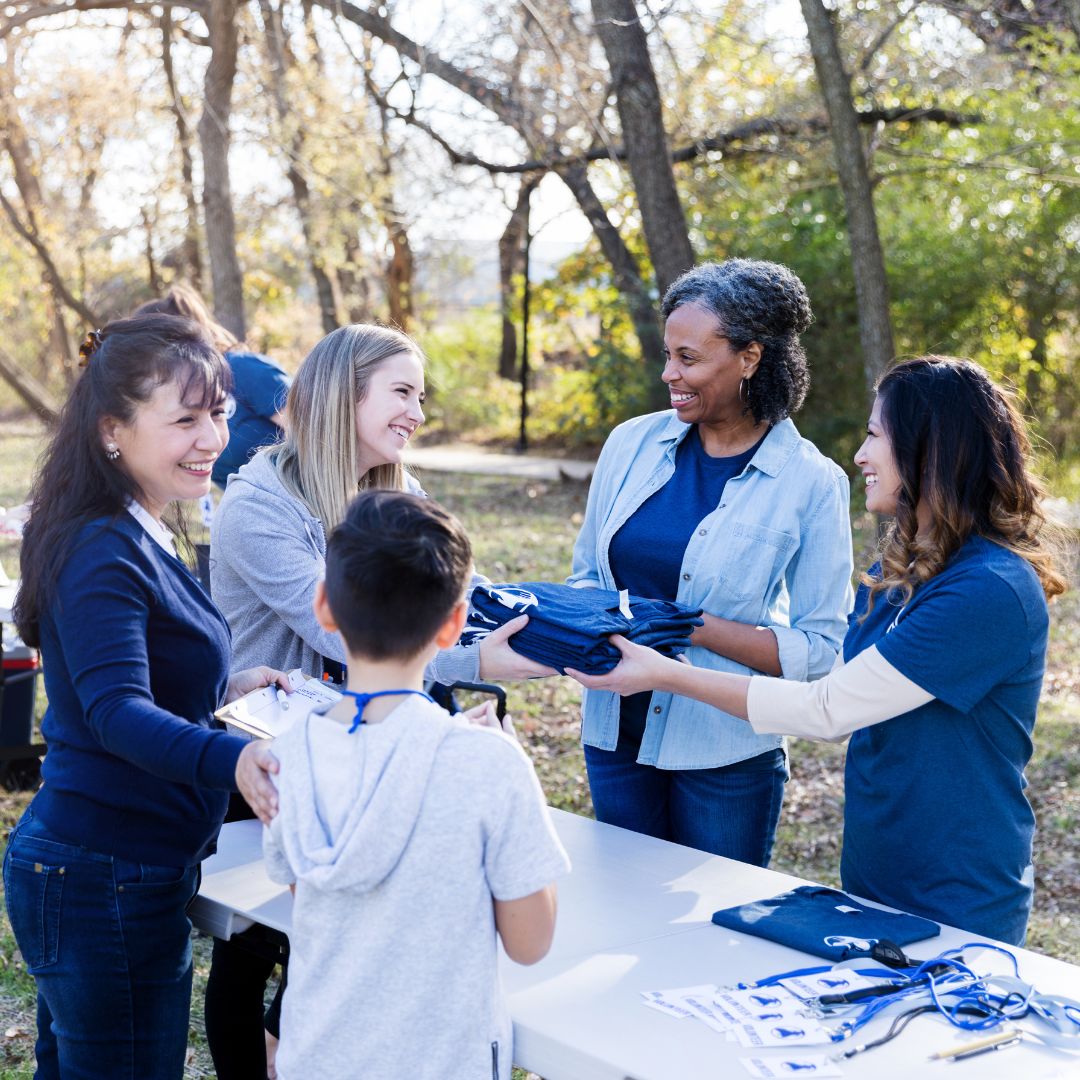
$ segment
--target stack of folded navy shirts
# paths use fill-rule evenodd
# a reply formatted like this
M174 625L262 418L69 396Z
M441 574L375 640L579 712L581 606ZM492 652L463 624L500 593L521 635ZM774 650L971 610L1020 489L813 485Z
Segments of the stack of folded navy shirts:
M673 658L688 648L694 627L702 625L701 610L692 610L673 602L641 598L615 591L542 582L527 582L515 584L480 584L473 590L468 625L461 637L461 644L471 645L512 619L527 613L530 623L512 636L508 644L521 655L564 673L568 666L590 675L606 674L617 665L622 655L608 639L614 633Z

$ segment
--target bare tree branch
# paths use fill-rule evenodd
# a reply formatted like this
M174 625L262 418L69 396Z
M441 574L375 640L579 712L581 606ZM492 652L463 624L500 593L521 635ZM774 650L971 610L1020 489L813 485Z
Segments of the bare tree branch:
M100 325L101 320L91 309L68 290L50 253L44 243L33 229L28 227L22 222L14 205L0 191L0 206L4 211L16 233L32 247L40 260L51 285L58 297L90 326Z
M394 108L377 88L369 84L373 97L395 117L424 132L445 151L452 164L480 167L490 173L511 175L540 171L560 170L570 165L612 159L624 160L627 154L624 147L595 147L576 155L552 155L511 164L497 163L456 148L414 112ZM774 136L794 138L829 134L829 122L823 115L803 118L765 117L753 119L725 132L720 132L671 151L672 163L689 162L712 152L725 150L755 138ZM980 123L981 117L976 114L963 114L939 108L892 108L867 110L856 113L859 123L868 126L906 122L938 122L952 127ZM759 153L775 152L773 147L760 147Z
M144 11L147 15L156 20L162 7L181 7L205 14L208 5L207 0L156 0L152 3L135 0L71 0L67 3L37 4L24 8L8 16L0 25L0 40L16 29L34 20L75 12L110 10Z

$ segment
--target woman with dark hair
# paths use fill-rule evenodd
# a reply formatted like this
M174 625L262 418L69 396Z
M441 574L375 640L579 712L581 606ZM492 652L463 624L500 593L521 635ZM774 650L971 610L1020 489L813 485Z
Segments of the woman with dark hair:
M170 503L207 494L212 467L226 442L225 405L230 376L220 354L196 323L174 317L146 316L114 322L90 334L80 351L86 364L44 454L23 539L20 588L14 615L23 640L41 648L49 706L41 725L49 749L42 768L44 783L10 836L3 867L6 904L16 941L38 988L37 1077L88 1076L135 1080L175 1080L184 1074L192 974L188 904L196 892L199 862L213 850L230 791L239 788L265 819L277 801L268 773L277 767L267 748L215 729L214 710L228 700L286 677L266 667L231 673L229 629L189 568L178 558L168 520Z
M864 574L841 654L831 675L811 685L699 670L616 638L624 659L607 677L574 676L584 685L630 695L648 688L689 696L744 719L758 733L784 733L827 740L850 737L845 772L845 820L841 873L845 889L864 897L1011 943L1023 943L1034 886L1031 860L1034 817L1024 792L1047 647L1047 600L1066 588L1048 545L1040 485L1028 469L1029 443L1015 401L971 361L930 356L901 363L881 378L865 441L854 458L865 478L867 510L894 517L877 564Z
M759 672L800 680L822 677L834 662L850 605L851 544L848 483L842 470L799 435L789 416L801 406L810 380L799 335L811 323L810 303L801 280L778 263L734 259L697 267L676 280L664 298L666 364L662 377L670 392L672 411L635 418L612 432L597 464L569 581L576 586L615 589L704 609L704 624L694 633L689 655L694 663L716 671ZM602 821L762 866L768 862L788 772L781 738L757 735L730 714L679 695L645 692L624 700L602 690L588 690L583 701L582 737L596 817Z
M230 476L243 466L259 448L276 443L283 435L285 402L291 381L287 373L269 357L250 350L227 329L215 320L199 293L187 284L179 283L172 286L165 296L142 304L133 314L163 314L191 319L202 327L225 358L233 378L228 408L229 443L213 465L212 480L223 490Z

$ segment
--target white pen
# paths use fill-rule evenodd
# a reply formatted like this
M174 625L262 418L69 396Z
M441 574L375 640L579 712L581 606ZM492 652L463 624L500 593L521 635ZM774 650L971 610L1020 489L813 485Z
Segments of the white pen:
M278 688L276 694L278 703L283 710L287 710L289 708L288 695L283 689Z

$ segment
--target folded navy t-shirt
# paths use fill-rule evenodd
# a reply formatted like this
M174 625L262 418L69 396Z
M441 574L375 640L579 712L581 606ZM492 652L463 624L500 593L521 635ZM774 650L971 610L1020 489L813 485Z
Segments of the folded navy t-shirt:
M930 920L907 914L870 907L843 892L822 886L803 886L776 896L714 912L712 922L723 927L769 940L834 962L867 955L878 941L886 940L902 947L940 934L940 926Z
M517 653L565 673L567 665L589 674L605 674L617 665L622 655L607 638L616 633L673 657L686 650L693 629L701 624L700 613L673 602L624 596L614 590L576 589L559 583L529 582L516 584L482 584L474 589L468 626L461 638L461 644L472 644L522 613L530 616L528 625L510 638L509 644ZM630 617L623 613L629 604Z

